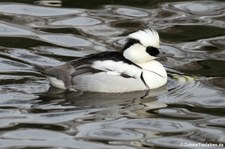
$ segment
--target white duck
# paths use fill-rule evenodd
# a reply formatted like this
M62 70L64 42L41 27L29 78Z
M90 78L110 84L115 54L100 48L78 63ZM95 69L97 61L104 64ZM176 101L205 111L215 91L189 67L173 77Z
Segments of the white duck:
M83 91L96 92L101 92L116 93L137 91L153 89L158 88L166 84L167 80L167 74L165 69L162 64L156 61L156 56L160 53L159 40L159 35L155 30L151 29L145 29L129 34L126 41L124 47L121 52L105 52L94 54L89 55L69 62L59 66L53 67L37 67L42 73L46 75L52 86L65 90L68 89Z

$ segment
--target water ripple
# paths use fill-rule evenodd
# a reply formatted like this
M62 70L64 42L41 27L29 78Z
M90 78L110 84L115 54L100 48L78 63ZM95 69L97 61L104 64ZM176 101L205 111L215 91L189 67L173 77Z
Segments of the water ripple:
M27 29L25 29L21 27L19 27L15 25L3 22L0 22L0 36L14 36L12 37L19 36L34 36L35 34L31 31L30 31Z
M73 137L59 132L55 132L47 130L37 129L22 129L24 130L19 130L11 132L5 133L2 135L2 139L1 140L0 138L1 146L5 148L20 147L47 147L60 148L58 147L67 148L85 148L89 149L90 147L94 149L104 148L115 149L115 148L122 149L133 149L132 147L128 147L121 145L122 146L105 145L100 143L96 143L85 141L77 141L73 139ZM61 142L63 139L63 143Z
M88 17L74 17L76 18L71 18L63 20L53 22L49 25L59 26L58 25L62 26L63 25L80 26L91 26L96 25L101 23L102 22L98 19L96 19Z
M190 123L178 121L174 121L163 119L156 119L150 118L152 119L134 119L136 120L129 119L125 119L115 120L107 122L100 122L82 125L78 127L78 133L75 137L89 138L105 140L130 140L139 139L143 137L142 133L147 133L148 131L147 130L150 130L156 133L156 132L167 133L177 133L189 131L195 129L195 127L190 124ZM136 133L132 134L132 130L133 131L137 131ZM140 131L142 130L146 130L147 131ZM96 128L94 129L91 128Z
M205 85L198 81L194 81L186 84L180 85L179 85L173 90L168 93L168 94L160 96L159 100L162 101L169 103L180 103L184 104L185 103L189 105L196 105L206 107L212 107L216 108L223 107L225 106L225 100L223 91L220 91L213 88L209 86L203 86ZM198 98L198 100L195 99Z
M143 11L137 10L134 8L131 9L127 8L119 8L114 11L116 14L117 14L129 16L136 17L145 17L149 15L148 13Z
M40 39L46 42L52 43L60 46L68 47L72 47L87 46L91 46L92 44L92 43L84 39L80 38L70 35L58 35L54 34L56 35L39 35Z
M221 2L222 3L216 3L212 1L209 1L205 2L194 2L196 3L190 2L180 2L172 4L168 4L172 6L171 8L175 8L175 10L178 10L190 13L190 14L195 15L209 16L214 15L219 15L224 13L224 9L225 3Z
M45 17L52 16L67 15L76 14L82 12L81 10L77 9L76 10L70 9L60 9L48 7L42 7L38 6L30 5L15 3L2 3L0 6L0 13L7 14L15 14L32 16L37 17Z

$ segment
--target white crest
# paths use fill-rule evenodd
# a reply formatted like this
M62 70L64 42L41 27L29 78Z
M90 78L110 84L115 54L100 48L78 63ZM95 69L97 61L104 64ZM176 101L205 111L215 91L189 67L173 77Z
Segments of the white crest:
M129 39L133 39L137 40L137 43L133 43L125 49L124 48L123 56L127 59L137 64L140 63L142 63L156 59L156 57L149 54L146 50L149 47L154 47L157 49L159 49L159 37L158 32L152 29L146 29L144 30L140 30L136 32L132 33L128 35L128 42L129 40Z
M132 33L128 35L128 38L131 38L139 40L141 44L145 46L145 47L152 46L152 47L159 48L159 37L158 32L152 29L146 29L144 30L140 30L136 32Z

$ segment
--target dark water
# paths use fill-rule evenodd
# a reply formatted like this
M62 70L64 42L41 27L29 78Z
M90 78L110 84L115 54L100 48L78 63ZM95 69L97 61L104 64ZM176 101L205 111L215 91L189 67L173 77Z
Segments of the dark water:
M113 1L95 0L72 1L66 0L41 0L37 1L19 0L0 2L0 148L46 148L107 149L122 149L173 148L222 148L225 143L225 39L225 1L176 1L118 0ZM58 65L73 59L92 53L111 50L120 50L126 35L132 32L147 27L151 27L159 31L161 39L161 49L172 56L161 61L168 69L170 80L166 87L149 93L141 92L118 94L77 93L61 93L54 89L49 89L49 82L31 66L28 62L44 65Z

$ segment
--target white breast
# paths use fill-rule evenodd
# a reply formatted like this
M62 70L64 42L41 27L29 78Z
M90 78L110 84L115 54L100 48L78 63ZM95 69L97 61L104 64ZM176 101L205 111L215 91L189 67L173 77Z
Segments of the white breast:
M151 89L157 88L166 84L167 80L167 74L165 69L162 64L157 61L154 60L150 61L146 63L137 64L143 68L143 77L148 87Z

